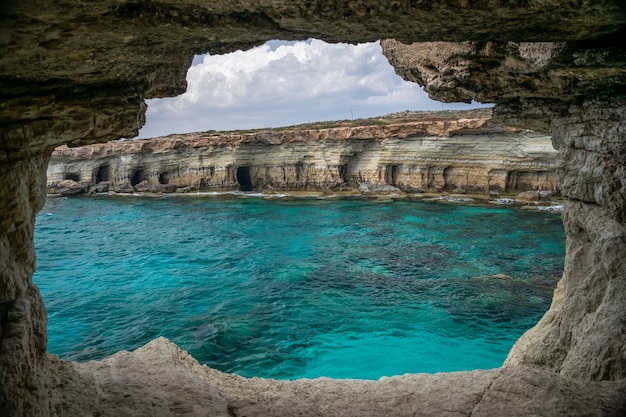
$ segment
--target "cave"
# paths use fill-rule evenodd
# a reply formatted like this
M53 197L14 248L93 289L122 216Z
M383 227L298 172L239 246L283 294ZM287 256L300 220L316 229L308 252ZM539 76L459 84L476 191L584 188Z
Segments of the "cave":
M161 172L163 173L160 173L158 178L159 184L160 184L164 185L169 183L169 173L165 172Z
M384 175L385 173L385 183L389 185L396 186L398 185L398 177L400 169L399 165L388 164L385 168Z
M95 184L96 184L109 181L110 173L110 167L108 164L104 164L99 166L95 175Z
M146 179L145 173L144 173L143 169L138 169L133 172L133 173L130 178L130 182L133 187L137 185Z
M240 166L242 167L237 167L236 172L236 178L239 185L239 190L246 192L253 191L254 189L250 170L250 166Z
M339 178L343 184L348 184L348 164L344 164L337 167L338 170Z
M64 175L64 179L73 181L78 182L80 181L80 175L75 173L67 173Z
M462 190L459 187L459 182L463 182L462 181L466 175L464 171L453 167L448 167L443 170L444 189L447 191L454 191L456 192Z
M0 353L0 416L146 415L211 414L218 416L247 415L424 415L465 415L618 416L626 414L626 224L626 160L624 130L626 123L626 47L622 41L626 28L626 8L622 0L566 3L558 0L403 2L251 2L125 3L104 1L88 8L74 0L61 3L27 0L5 4L0 11L1 140L0 167ZM207 370L162 337L135 351L90 364L63 361L46 351L46 309L32 278L36 263L33 235L35 215L43 208L46 169L50 152L60 145L77 146L135 137L145 121L146 98L174 96L186 90L186 72L196 52L229 53L274 39L305 39L311 37L336 42L356 43L380 39L383 52L399 76L422 85L431 97L444 101L495 102L494 119L512 127L549 133L559 153L558 186L565 201L564 222L567 238L565 271L554 292L553 304L543 318L514 344L502 368L449 374L404 376L373 381L290 381L250 380ZM135 184L144 179L139 170L130 177ZM338 171L345 181L345 166Z

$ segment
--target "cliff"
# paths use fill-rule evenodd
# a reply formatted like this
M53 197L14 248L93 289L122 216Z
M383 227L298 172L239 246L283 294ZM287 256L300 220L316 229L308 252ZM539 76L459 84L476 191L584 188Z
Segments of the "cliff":
M342 415L343 410L360 410L373 399L379 406L366 410L374 415L473 415L625 415L626 390L626 302L626 50L626 5L623 0L527 0L305 1L166 1L104 0L100 2L27 0L4 3L0 10L0 288L0 416L115 415L208 415L207 402L215 401L223 415ZM415 378L409 396L389 382L336 382L320 379L305 389L302 382L283 382L270 391L266 382L254 379L244 388L235 375L222 378L217 389L210 374L193 372L189 361L179 361L177 350L149 348L133 355L121 354L89 367L59 360L46 354L46 309L32 278L36 263L33 239L35 215L44 206L47 163L54 148L64 144L80 146L134 136L145 121L145 99L179 94L186 88L185 75L195 53L223 53L277 39L294 40L310 37L337 43L382 40L383 51L400 75L423 85L432 97L443 101L472 100L495 103L494 118L497 122L551 135L557 152L557 183L565 201L564 221L567 237L565 272L555 291L552 306L541 321L518 341L501 370ZM199 395L190 397L178 396L186 387ZM157 373L166 363L176 371ZM463 407L450 406L457 400L465 400ZM345 407L331 408L342 399ZM485 390L464 390L467 385Z
M168 192L246 190L269 191L353 191L374 189L385 192L453 192L460 193L510 195L531 190L542 190L546 196L556 192L556 154L547 135L497 125L488 118L434 120L397 121L393 119L363 120L356 126L343 126L324 128L290 128L247 133L195 134L174 135L146 140L120 141L74 148L60 147L53 151L47 173L47 188L49 192L67 195L84 192Z

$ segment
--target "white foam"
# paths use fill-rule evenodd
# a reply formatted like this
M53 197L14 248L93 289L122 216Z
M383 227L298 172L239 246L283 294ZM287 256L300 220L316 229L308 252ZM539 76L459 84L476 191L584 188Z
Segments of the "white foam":
M489 201L495 204L499 204L506 205L515 204L517 201L513 199L509 198L499 198L495 200L491 200Z
M535 207L536 210L541 211L552 212L559 213L563 211L564 207L563 205L555 205L551 206L539 206Z

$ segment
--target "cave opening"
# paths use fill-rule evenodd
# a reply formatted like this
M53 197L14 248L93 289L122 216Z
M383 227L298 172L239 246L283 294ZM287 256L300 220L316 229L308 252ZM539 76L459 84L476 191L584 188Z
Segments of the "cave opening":
M453 187L452 182L453 167L448 167L444 169L443 174L444 184L443 189L447 191L451 191Z
M143 169L137 169L132 175L130 179L131 185L134 186L138 185L142 181L146 180L146 177Z
M12 51L22 47L21 41L35 45L38 41L41 48L24 48L24 53L8 54L2 59L8 61L11 56L18 56L17 66L10 61L5 67L6 79L20 79L18 87L7 84L7 95L12 101L21 91L33 92L32 97L19 98L25 102L40 97L52 102L59 101L53 112L45 110L42 113L47 118L49 114L55 124L55 129L48 129L43 118L32 118L34 129L22 129L24 140L28 147L22 148L20 135L9 137L9 144L4 147L13 151L12 142L16 138L21 153L25 148L31 158L30 150L38 150L38 140L45 140L47 145L60 140L69 140L71 143L94 142L121 130L116 126L128 116L128 129L124 128L124 132L136 131L136 125L144 116L136 113L122 113L125 104L134 104L142 98L181 90L180 85L175 86L171 80L175 78L173 74L182 75L172 70L169 72L159 70L173 63L186 62L179 55L181 51L202 50L203 41L217 46L216 51L230 49L225 40L234 39L232 47L251 45L273 33L285 34L286 37L306 36L320 33L326 39L355 42L361 39L373 39L378 32L381 36L394 36L399 39L413 40L413 30L415 34L415 40L459 40L478 39L476 53L486 52L475 59L469 58L470 77L459 80L458 87L445 84L447 74L458 71L464 57L454 58L447 62L445 67L424 65L431 74L434 72L434 82L426 80L424 82L430 88L433 96L450 97L467 85L468 96L497 96L496 100L503 104L500 114L516 120L521 126L550 122L555 119L550 128L572 143L563 144L564 171L562 183L570 188L563 190L567 197L568 210L565 220L571 233L568 260L581 260L577 255L590 253L604 255L602 249L610 248L605 257L591 256L590 262L577 262L579 267L571 270L571 276L568 279L569 271L563 276L563 289L559 299L555 293L554 331L535 332L532 339L524 343L526 356L519 360L533 372L521 374L525 380L533 382L527 389L516 390L514 393L502 386L514 387L514 382L508 373L512 368L505 368L485 383L484 391L479 379L471 379L461 376L451 380L451 383L439 388L442 376L436 376L435 379L419 379L417 386L428 386L431 381L435 382L432 386L438 389L428 390L427 395L422 395L423 390L411 390L407 396L392 395L389 401L389 395L383 396L383 402L388 401L394 408L406 407L407 410L420 412L424 397L427 396L428 410L439 408L436 404L443 403L442 410L466 411L467 414L489 414L484 410L514 409L517 397L524 400L527 409L529 404L539 408L543 403L552 406L560 400L551 396L556 391L567 393L565 399L572 399L572 412L584 413L589 406L591 412L593 403L588 399L613 395L607 391L596 391L590 380L609 378L600 370L593 369L591 361L601 360L607 365L605 371L612 363L607 363L607 356L615 354L614 346L603 343L610 337L620 342L613 329L621 330L617 320L617 326L608 319L619 318L616 307L621 303L610 303L609 308L602 305L597 308L598 314L584 310L586 299L599 300L597 294L602 296L602 283L609 281L609 290L604 295L610 301L609 295L619 292L620 287L615 285L613 271L607 271L607 267L620 266L619 262L614 262L614 254L620 251L607 245L613 243L613 232L606 241L602 235L608 229L617 233L622 229L613 227L607 216L620 217L623 223L623 214L619 214L619 179L615 180L619 173L619 162L614 165L612 152L599 151L596 159L596 149L586 150L586 145L594 145L595 137L591 133L610 130L604 126L610 120L615 128L615 116L623 113L604 111L598 104L598 96L612 98L624 93L623 78L619 72L611 73L612 67L620 65L620 51L624 50L617 41L620 33L624 34L624 10L620 1L597 2L590 14L580 3L571 7L560 7L556 1L548 4L535 16L532 9L517 7L513 2L502 2L490 8L481 7L482 2L458 2L459 5L452 5L453 2L445 2L441 7L429 8L431 2L404 2L400 10L395 4L385 9L366 7L359 4L350 10L337 8L337 11L346 11L343 16L325 7L322 14L319 7L311 2L302 5L300 11L297 6L281 7L280 5L268 9L267 14L262 6L249 13L240 7L224 18L225 22L233 21L232 28L230 24L221 25L216 30L211 22L220 21L220 17L213 18L213 8L203 8L198 19L198 6L189 11L177 5L171 8L171 19L158 19L159 16L169 16L167 5L150 8L132 7L132 9L119 11L105 8L92 8L87 21L98 21L97 29L111 25L110 18L114 18L115 27L126 27L123 42L119 42L120 35L115 30L113 39L107 38L107 31L101 30L93 35L88 27L79 34L85 36L71 36L76 32L72 14L67 14L67 18L53 16L54 7L43 11L34 9L39 4L31 2L14 14L3 13L10 19L15 18L15 31L10 28L8 32L11 40L15 39L9 46ZM8 364L10 372L15 369L22 372L17 374L16 383L12 380L6 385L12 389L11 393L19 391L12 387L23 388L27 384L29 391L23 396L16 396L14 409L41 410L44 415L48 410L61 410L56 398L61 397L64 401L74 398L74 392L66 388L72 385L66 384L66 375L72 377L75 374L48 372L46 366L55 362L41 360L41 355L27 355L21 352L29 352L24 349L9 351L2 364ZM561 49L545 61L535 60L531 67L516 65L516 61L529 55L517 54L501 67L497 66L501 48L506 50L514 50L513 42L505 43L508 38L518 42L535 40L547 41L533 52L540 50L551 40ZM127 390L130 385L142 387L129 374L123 381L122 391L130 400L122 399L122 403L113 396L105 398L102 392L96 392L87 383L85 391L93 395L88 400L97 404L102 397L108 404L124 405L141 395L130 395L135 393ZM40 327L27 326L29 339L23 338L37 348L37 353L45 351L45 321L34 321ZM46 20L54 23L62 38L48 39L40 34L46 32L46 26L37 23L42 21L37 19L38 13L53 17ZM450 392L455 398L466 395L465 384L476 390L477 395L469 395L468 406L462 408L451 407ZM355 396L346 400L345 396L339 397L356 415L359 405L367 407L368 396ZM75 117L64 118L68 113L64 108L69 108L74 96L85 97L90 102L76 112L72 112ZM30 210L28 215L42 207L35 204L20 205L23 193L14 193L8 207L18 206L22 211ZM9 279L32 275L32 248L30 249L29 267L21 270L8 266ZM113 104L117 89L123 105L112 111L98 112L98 103ZM89 58L89 54L97 56L97 60L81 60L79 71L77 65L63 65L67 58L76 58L76 50ZM9 317L14 303L16 308L25 305L12 299L0 305L3 319ZM89 36L98 38L96 50L91 51L86 42L74 48L73 39L89 39ZM67 389L57 396L56 387L46 382L50 378L37 378L50 374L56 377L58 374L60 382L58 387ZM577 286L584 290L572 294L572 278L575 285L579 279L590 277L593 285ZM19 226L24 216L19 215L2 218L7 224ZM426 25L416 25L412 28L411 21L415 21L410 13L416 13L417 19L421 16L433 17L425 20ZM11 112L10 118L34 115L38 109L34 106L25 113ZM247 400L237 398L238 402L221 408L227 408L228 413L237 413L239 404ZM439 54L438 47L431 47L415 60ZM512 66L512 78L501 77L498 71L508 65ZM9 245L22 249L20 240L16 244L14 237L22 239L20 235L15 236L10 228ZM36 318L42 304L40 299L31 305L32 316ZM372 87L379 89L384 83L371 78L363 80ZM336 67L345 71L348 68L336 61L331 54L325 54ZM601 181L594 182L596 174L603 175L603 181L612 181L607 187ZM507 86L507 80L517 83L522 93ZM329 400L324 408L341 414ZM236 91L240 85L231 79L223 83L234 87ZM605 148L610 136L607 133L598 148ZM107 378L103 382L115 388L117 381ZM574 386L580 386L587 389L580 397ZM89 128L89 132L78 132L74 127L78 121L81 129ZM98 89L110 96L99 101ZM396 20L394 14L398 13L397 19L403 18L410 23L407 26ZM345 100L344 108L352 115L351 104ZM219 98L208 100L201 96L198 101L222 102ZM289 402L289 398L276 396L282 402L278 406ZM32 239L32 228L21 234ZM385 18L392 25L378 24L378 20ZM232 187L233 173L224 180ZM257 90L242 88L251 97ZM569 128L570 123L582 124L583 128ZM574 320L581 320L581 325L568 327ZM560 365L566 355L570 367ZM553 376L544 378L543 371L553 372ZM21 10L34 10L23 18ZM497 23L496 17L503 16L504 25ZM266 91L259 89L258 97L267 96ZM542 258L528 259L531 266ZM107 48L107 45L116 43L120 46L116 48ZM297 404L305 395L298 395L294 402ZM408 66L398 68L410 73L411 68ZM380 391L384 393L386 385L371 391ZM62 123L57 123L55 119L60 112ZM481 77L488 79L484 86L480 84ZM32 141L27 135L33 132L36 139ZM80 171L85 180L90 172ZM601 327L613 324L609 332ZM3 326L2 336L10 335ZM46 65L27 65L37 61ZM456 89L456 92L448 93L445 88ZM575 380L579 373L587 378ZM497 42L484 42L485 39L496 39ZM25 162L34 167L34 159ZM15 257L15 261L23 261L23 256ZM599 234L602 239L598 244L595 239ZM226 5L222 14L231 11ZM293 390L299 390L302 384L298 383ZM549 415L558 413L555 406ZM261 399L267 399L267 388ZM355 14L364 9L368 14ZM107 57L107 52L114 51L112 57ZM177 55L173 57L167 56L171 51ZM328 78L337 81L330 72ZM391 381L394 390L397 379ZM174 402L174 406L180 408L180 402ZM593 407L607 413L603 407ZM350 382L348 388L354 388L354 383ZM345 86L339 79L338 86ZM621 132L620 125L614 131ZM41 201L41 186L38 193ZM233 114L239 113L237 110L231 110ZM401 178L405 181L405 170ZM583 302L575 303L579 297ZM11 347L11 344L3 343L2 345ZM135 245L129 246L136 252ZM167 38L161 41L159 35ZM160 110L151 104L153 110ZM617 398L621 405L623 398ZM541 27L539 33L534 28ZM136 90L130 94L131 87ZM341 18L339 25L334 24ZM18 72L21 66L25 70ZM21 162L15 168L21 168ZM37 195L31 193L31 199ZM385 251L386 247L381 247L381 251ZM14 288L12 280L10 290ZM37 292L30 291L29 296ZM262 386L254 382L255 387ZM141 48L148 48L146 53ZM578 68L583 75L578 75ZM212 114L210 109L205 114ZM231 160L223 163L232 164ZM533 356L540 356L538 361ZM534 55L531 59L535 59L538 55ZM439 17L448 16L449 19Z
M161 172L163 173L160 173L158 178L159 184L160 184L164 185L169 183L169 173L165 172Z
M65 180L71 180L77 182L81 181L80 180L80 175L76 173L66 173L64 177Z
M396 186L398 181L398 176L400 168L400 166L398 165L388 164L385 169L385 183L394 186Z
M103 164L98 167L95 177L95 182L96 184L109 181L110 175L110 166L107 164Z
M348 173L347 165L343 164L343 165L338 166L338 171L340 179L344 184L347 184L348 182L348 177L347 173Z
M252 180L249 166L240 166L242 167L237 167L236 174L237 181L239 185L239 191L253 191L254 188Z

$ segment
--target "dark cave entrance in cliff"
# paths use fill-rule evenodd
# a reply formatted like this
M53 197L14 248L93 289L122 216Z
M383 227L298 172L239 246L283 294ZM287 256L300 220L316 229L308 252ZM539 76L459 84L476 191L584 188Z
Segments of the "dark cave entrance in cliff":
M141 169L139 169L135 171L131 177L130 182L131 182L131 186L135 186L146 179L144 171Z
M254 188L253 185L249 166L243 166L241 167L237 167L236 176L237 181L239 185L239 191L253 191Z
M398 179L398 174L400 169L399 165L392 165L390 164L386 166L385 171L385 183L396 187Z
M80 175L76 173L67 173L64 175L64 179L67 180L71 180L77 182L81 181L80 180Z
M100 166L99 167L95 176L95 182L96 184L109 181L110 173L109 175L110 170L110 166L108 164L104 164Z

